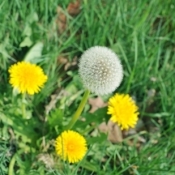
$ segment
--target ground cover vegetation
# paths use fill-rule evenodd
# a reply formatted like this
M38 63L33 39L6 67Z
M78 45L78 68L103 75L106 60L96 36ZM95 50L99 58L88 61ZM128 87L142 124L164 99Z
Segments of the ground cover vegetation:
M69 174L96 175L153 175L175 175L175 116L174 112L175 106L175 85L174 81L175 71L175 2L171 0L144 0L140 1L136 0L129 1L125 0L90 0L77 0L73 1L67 0L24 1L20 0L6 1L0 0L0 119L0 175L65 175ZM95 46L102 46L110 49L110 54L116 54L122 66L119 71L111 75L121 74L117 84L111 84L118 88L111 88L110 82L107 84L110 88L106 88L105 84L106 80L102 83L107 91L112 92L103 94L103 90L99 91L96 75L94 79L97 84L93 90L93 84L83 79L85 69L81 69L80 62L81 57L86 50ZM98 75L111 73L114 68L108 69L110 65L100 63L98 69L94 66L95 72ZM91 88L93 92L87 91L86 87ZM100 66L104 68L104 72L100 70ZM96 61L89 59L94 63Z

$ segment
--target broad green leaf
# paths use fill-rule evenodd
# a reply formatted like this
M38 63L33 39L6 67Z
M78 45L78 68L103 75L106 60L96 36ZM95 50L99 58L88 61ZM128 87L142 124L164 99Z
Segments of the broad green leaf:
M64 114L62 109L56 108L54 108L56 109L52 111L48 118L48 122L50 127L54 128L54 127L59 125L60 127L62 124L63 116Z
M29 37L25 37L23 41L20 43L20 47L27 47L25 46L30 47L32 44L32 42L30 38Z
M42 55L43 43L41 42L36 43L32 48L31 48L27 54L24 59L24 61L35 63L39 62L39 59Z
M93 137L91 137L87 138L87 141L89 145L96 143L100 143L98 144L102 143L107 140L107 134L103 133L99 133L99 136Z
M97 172L98 171L97 166L96 166L93 164L85 160L83 160L81 164L82 167L93 172Z
M77 128L75 127L82 128L86 128L86 126L92 123L96 124L96 125L103 122L105 118L106 121L107 112L107 108L105 107L106 108L101 108L94 112L95 113L90 113L82 114L82 116L86 119L82 121L83 120L78 120L76 123L74 127Z
M32 30L31 27L27 24L24 29L22 35L24 36L28 36L29 38L32 34Z

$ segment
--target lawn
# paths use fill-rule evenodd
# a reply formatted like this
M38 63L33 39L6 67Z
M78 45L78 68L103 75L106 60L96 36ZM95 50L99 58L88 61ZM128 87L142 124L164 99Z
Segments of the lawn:
M175 2L171 0L107 0L71 0L45 0L35 1L31 0L25 1L20 0L6 1L0 0L0 7L0 136L0 175L92 175L175 175L175 167L175 80ZM81 77L79 69L81 56L88 49L95 46L103 46L112 50L117 56L123 68L123 79L119 86L110 93L102 94L87 91ZM115 94L128 94L138 109L138 118L137 123L128 129L122 127L117 122L111 123L111 116L108 111L109 101ZM10 68L17 63L28 63L43 71L44 77L39 80L34 76L25 76L26 82L29 81L31 87L37 82L43 81L38 89L33 93L20 91L20 87L16 89L10 81ZM75 131L80 137L73 135L75 139L75 147L81 139L86 140L87 150L83 157L77 162L64 159L64 155L59 155L56 144L66 130ZM131 117L127 103L122 109L121 116L127 114L126 123ZM119 108L120 103L116 103L115 110ZM81 147L77 146L77 150L81 153ZM92 56L88 59L93 62ZM72 123L72 118L77 119ZM107 87L111 88L110 82Z

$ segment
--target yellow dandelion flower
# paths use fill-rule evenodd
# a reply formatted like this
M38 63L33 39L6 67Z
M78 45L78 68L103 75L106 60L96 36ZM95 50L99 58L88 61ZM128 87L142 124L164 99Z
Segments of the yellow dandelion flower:
M26 92L31 95L35 94L33 93L38 93L42 87L45 82L47 81L47 77L44 73L42 69L38 66L34 64L32 64L28 62L19 62L13 65L9 68L10 77L10 81L9 82L13 87L18 89L21 93L26 93Z
M129 127L133 127L132 128L136 125L138 118L138 108L135 103L133 99L127 94L117 94L115 95L109 99L108 106L108 111L107 113L112 115L110 119L111 120L114 122L116 122L121 128L122 129L129 129Z
M81 160L82 160L85 155L87 150L87 146L85 138L78 133L74 131L70 130L66 130L68 131L64 131L60 136L57 137L55 144L56 152L65 162L66 160L70 163L75 163Z

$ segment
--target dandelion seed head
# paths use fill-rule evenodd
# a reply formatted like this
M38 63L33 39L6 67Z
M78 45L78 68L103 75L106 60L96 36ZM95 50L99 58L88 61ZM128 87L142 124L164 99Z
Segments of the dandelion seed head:
M80 59L79 68L79 73L85 88L86 88L92 92L96 93L98 95L103 95L108 94L114 91L120 84L123 78L123 71L122 66L119 59L115 53L111 50L106 47L100 46L94 46L96 47L91 47L91 48L84 52Z

